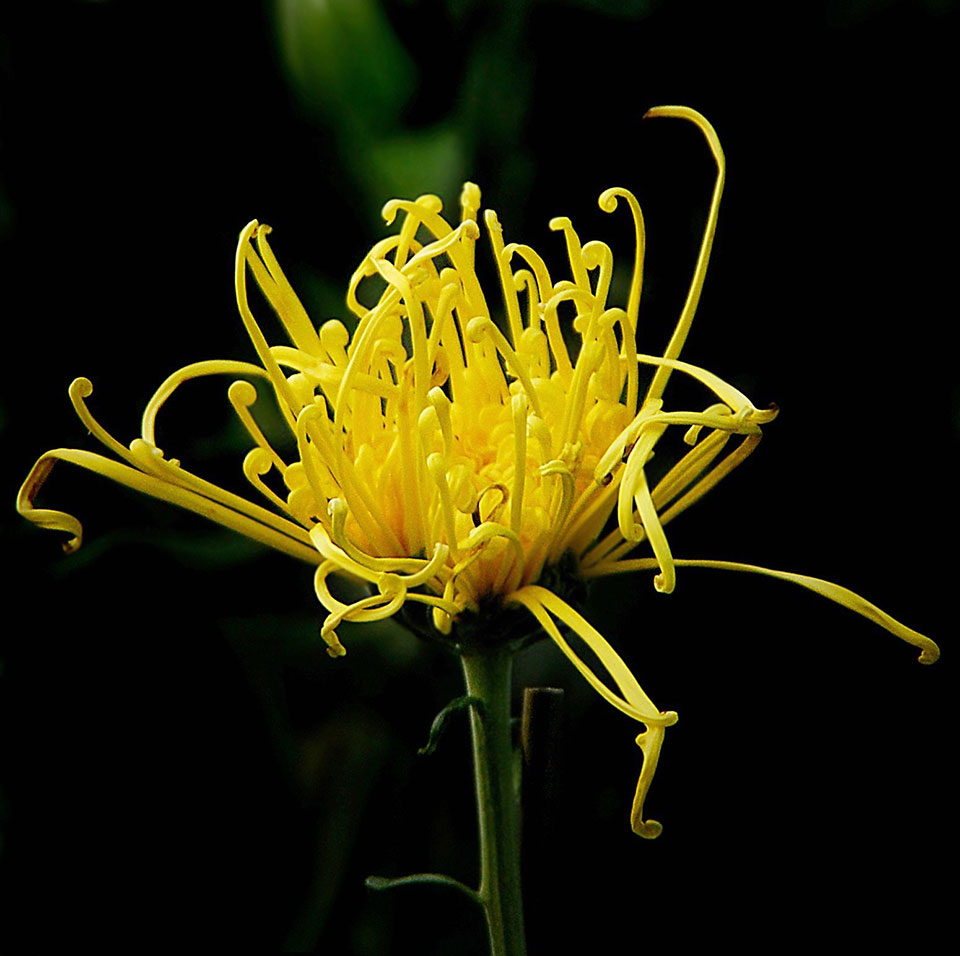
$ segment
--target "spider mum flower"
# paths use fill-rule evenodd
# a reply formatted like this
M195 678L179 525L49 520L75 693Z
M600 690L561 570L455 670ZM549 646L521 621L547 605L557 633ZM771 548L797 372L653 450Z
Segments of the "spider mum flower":
M634 222L635 254L626 304L610 304L613 252L603 241L582 241L568 218L549 222L566 246L565 278L557 278L534 248L504 240L498 216L489 208L482 216L498 279L495 301L488 301L475 270L480 190L466 183L457 226L444 219L438 197L388 201L383 218L400 229L371 248L350 279L346 300L357 321L352 336L338 319L314 328L267 242L270 228L253 221L242 231L235 262L238 309L260 362L202 361L178 370L162 384L144 410L141 436L125 447L94 420L85 403L93 388L85 378L74 381L69 394L82 422L120 461L82 450L58 449L43 454L22 486L17 508L36 524L70 533L68 552L80 546L81 524L72 515L34 507L34 497L59 459L179 505L316 566L317 597L328 613L320 631L332 657L346 653L335 630L342 621L380 621L411 605L421 605L423 624L462 649L517 638L511 628L470 629L469 623L491 608L524 608L605 700L646 728L637 738L644 760L632 811L632 827L642 836L655 837L661 824L643 818L643 806L666 730L678 715L657 709L614 649L564 597L572 582L627 571L652 570L657 591L673 591L678 567L693 565L757 572L801 584L859 613L920 648L922 663L937 659L937 645L843 587L801 575L728 562L674 559L664 528L752 453L777 409L761 409L721 377L679 359L698 303L713 241L724 177L724 156L713 129L699 113L682 107L660 107L647 115L685 117L702 130L719 170L701 248L683 311L663 355L638 352L637 333L644 250L644 224L638 201L627 189L609 188L598 199L606 214L624 206ZM161 406L178 387L194 377L233 375L228 398L253 442L242 469L265 503L257 503L213 485L164 455L155 443L155 422ZM249 378L268 383L290 432L287 447L273 447L253 416L257 393ZM679 426L689 449L652 488L645 470L662 436ZM290 343L270 345L247 300L250 274L281 321ZM686 376L703 388L703 404L694 409L670 409L663 400L671 376ZM368 583L370 596L346 604L329 589L333 572ZM608 672L612 686L598 676L564 637L560 624L579 636ZM650 384L641 395L639 367L651 369ZM628 557L641 545L648 554Z

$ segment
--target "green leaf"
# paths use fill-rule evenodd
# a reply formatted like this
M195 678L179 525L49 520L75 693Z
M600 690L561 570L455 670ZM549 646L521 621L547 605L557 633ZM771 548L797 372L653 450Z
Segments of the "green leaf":
M307 110L337 126L355 127L347 131L354 134L397 127L401 109L414 93L417 82L417 67L396 35L378 0L275 0L278 38L290 81Z
M383 196L413 197L425 193L438 194L446 203L459 195L461 185L468 172L467 153L460 130L451 124L439 124L433 127L389 135L381 135L358 147L355 161L358 165L357 169L370 195L378 197L378 208Z
M446 886L464 893L472 901L478 904L482 902L479 893L458 880L442 874L430 873L419 873L397 878L389 878L377 876L368 876L365 881L366 888L378 891L391 889L406 885L431 885Z
M473 706L482 717L483 713L483 702L480 698L472 696L463 696L454 699L449 703L438 713L433 722L430 729L427 743L417 751L418 755L423 756L431 754L435 751L440 737L444 730L451 715L459 711Z

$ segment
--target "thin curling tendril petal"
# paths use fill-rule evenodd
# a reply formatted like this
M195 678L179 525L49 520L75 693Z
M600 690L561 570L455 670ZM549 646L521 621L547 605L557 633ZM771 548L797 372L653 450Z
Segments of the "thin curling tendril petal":
M585 619L549 590L538 586L529 586L518 590L507 601L520 604L530 611L561 650L588 681L609 703L646 726L647 730L636 738L643 753L644 760L631 812L631 825L635 833L645 838L656 838L663 828L656 820L643 820L643 805L655 771L666 728L677 722L676 712L658 712L625 663L604 638ZM622 697L611 691L578 656L564 639L550 614L557 617L579 636L597 656L619 687Z
M736 562L705 559L675 559L674 564L679 567L698 567L754 573L794 583L814 592L872 621L902 640L920 649L919 663L934 664L940 655L939 646L932 640L898 621L864 598L847 588L815 577ZM621 561L603 562L583 571L585 577L590 578L640 570L648 570L657 566L655 559L628 559Z

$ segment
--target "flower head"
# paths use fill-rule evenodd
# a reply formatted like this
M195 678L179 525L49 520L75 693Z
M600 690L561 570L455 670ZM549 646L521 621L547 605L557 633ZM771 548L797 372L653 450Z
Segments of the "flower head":
M643 271L644 225L639 203L626 188L607 189L598 200L606 214L624 206L634 222L635 250L627 302L610 303L614 255L602 240L583 242L568 218L549 222L566 247L562 279L531 246L505 241L497 214L488 209L482 217L499 287L489 301L475 269L481 191L469 182L464 187L456 226L443 217L441 201L433 195L387 202L383 218L399 230L374 245L349 280L346 302L356 321L353 333L337 319L313 326L267 241L270 228L253 221L241 233L235 265L238 308L260 362L204 361L182 368L163 383L145 408L141 435L125 448L94 419L84 403L93 389L86 379L76 379L69 394L82 421L121 461L84 451L57 449L42 456L22 487L17 506L34 523L71 533L66 550L80 546L81 526L71 515L33 507L35 496L57 460L69 461L205 516L316 566L316 593L328 613L320 631L333 657L346 653L336 631L340 622L384 620L408 605L421 605L434 632L462 645L471 616L493 605L526 609L604 699L646 727L637 739L645 757L632 813L633 828L644 837L657 836L661 825L643 818L643 805L666 729L677 717L655 707L618 654L564 597L564 582L641 569L653 571L656 591L673 591L678 567L693 565L755 571L801 584L868 617L922 650L921 661L936 660L937 646L846 589L814 578L733 563L674 559L664 528L750 455L777 409L757 407L732 384L679 358L701 294L723 189L724 157L715 133L703 116L683 107L661 107L647 115L683 117L700 127L716 160L718 172L707 224L686 303L663 355L639 351L637 336ZM157 414L171 393L190 378L224 374L236 378L227 396L253 442L242 471L265 502L256 503L207 482L161 452L154 439ZM274 446L259 427L253 410L259 396L250 379L268 384L290 432L286 447ZM645 469L663 435L679 426L690 449L651 487ZM247 286L250 274L281 322L290 344L270 344L251 308ZM666 387L674 374L690 378L703 389L703 402L694 409L672 409L665 404ZM331 592L329 577L336 572L367 582L371 595L347 604ZM612 678L615 691L585 663L561 632L558 621L588 645ZM648 554L628 558L641 545Z

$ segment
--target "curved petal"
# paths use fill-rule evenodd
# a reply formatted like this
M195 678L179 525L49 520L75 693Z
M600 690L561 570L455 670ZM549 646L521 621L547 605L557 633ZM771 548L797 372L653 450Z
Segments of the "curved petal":
M795 583L851 610L872 621L897 637L921 650L919 663L932 664L939 658L939 646L932 640L898 621L876 606L848 588L814 577L731 561L694 559L674 559L675 565L683 567L699 567L755 573ZM639 570L649 570L658 566L655 559L628 559L615 562L601 562L583 572L584 576L589 578Z
M34 501L57 461L65 461L94 472L147 495L170 502L308 563L317 564L322 560L318 552L301 542L297 537L303 530L289 521L290 533L285 533L277 527L271 527L184 487L167 482L95 453L73 449L55 449L45 453L34 465L18 493L17 510L21 515L39 526L69 532L72 536L63 546L68 553L78 550L82 541L82 525L75 517L60 511L34 508Z
M550 591L531 584L509 595L507 601L520 604L529 610L561 650L598 693L621 712L646 725L647 730L636 738L644 757L631 814L631 826L637 834L646 838L656 838L663 828L656 820L643 821L643 805L655 771L666 728L677 722L676 712L659 712L622 659L596 629L571 607ZM550 614L555 615L575 632L597 656L617 684L623 696L614 693L579 657L562 636Z

